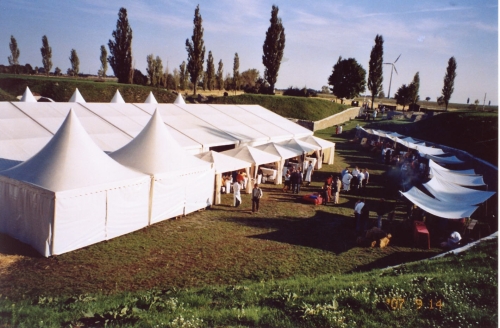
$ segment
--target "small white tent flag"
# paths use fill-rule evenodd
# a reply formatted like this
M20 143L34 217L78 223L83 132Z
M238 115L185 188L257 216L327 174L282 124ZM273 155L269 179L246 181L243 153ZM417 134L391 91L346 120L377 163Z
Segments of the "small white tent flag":
M57 132L45 147L27 161L0 173L0 231L32 246L44 256L57 255L125 234L141 228L147 225L149 197L149 176L129 169L110 159L92 140L83 128L74 112L70 110L69 114Z

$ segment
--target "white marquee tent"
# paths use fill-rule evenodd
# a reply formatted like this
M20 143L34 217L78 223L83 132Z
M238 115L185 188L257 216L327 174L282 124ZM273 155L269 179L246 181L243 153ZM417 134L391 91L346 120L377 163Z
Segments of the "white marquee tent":
M147 174L151 175L151 192L149 225L154 223L177 216L184 215L206 207L212 204L214 180L214 170L211 164L201 160L186 152L173 138L168 131L158 111L155 111L149 122L144 128L133 140L123 147L108 155L121 164Z
M275 184L282 184L283 168L284 168L285 160L296 157L302 155L302 152L294 149L285 147L275 143L268 143L263 145L257 146L255 148L266 152L280 157L282 159L277 166L277 176L275 180L274 179Z
M81 94L78 89L77 87L75 90L75 91L71 97L69 101L71 103L86 103L86 102Z
M26 89L20 100L20 102L37 102L36 98L34 97L29 88L30 87L26 87Z
M149 177L120 165L99 149L87 134L73 111L70 111L60 128L49 142L36 154L28 160L0 173L0 231L32 246L44 256L60 254L119 236L141 228L147 225L149 198Z

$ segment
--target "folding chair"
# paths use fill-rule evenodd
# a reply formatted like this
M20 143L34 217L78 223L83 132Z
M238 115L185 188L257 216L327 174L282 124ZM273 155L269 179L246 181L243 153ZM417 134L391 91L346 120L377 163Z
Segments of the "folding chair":
M466 226L463 234L465 239L466 235L467 236L470 238L470 236L474 228L478 221L479 220L473 220L471 219Z
M427 249L430 249L430 235L428 230L424 222L420 221L414 221L414 241L417 246L419 244L420 236L425 236L427 239Z

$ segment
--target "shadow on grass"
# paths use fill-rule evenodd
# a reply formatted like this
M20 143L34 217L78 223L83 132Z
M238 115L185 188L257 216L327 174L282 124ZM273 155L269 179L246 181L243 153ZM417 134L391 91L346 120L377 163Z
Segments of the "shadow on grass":
M5 234L0 233L0 254L7 255L18 255L36 258L43 258L35 249L28 245Z
M355 246L354 218L350 217L318 210L314 216L306 219L277 218L236 218L230 219L235 223L252 227L271 229L276 229L275 231L251 236L248 238L253 238L272 241L294 245L314 248L335 253L337 255L347 251Z

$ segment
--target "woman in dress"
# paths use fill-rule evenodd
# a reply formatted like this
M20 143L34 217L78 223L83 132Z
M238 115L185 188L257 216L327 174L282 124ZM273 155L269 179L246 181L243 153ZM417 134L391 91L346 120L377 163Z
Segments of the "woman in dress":
M305 181L307 184L309 186L311 182L313 170L312 162L309 162L309 165L308 165L305 177Z

